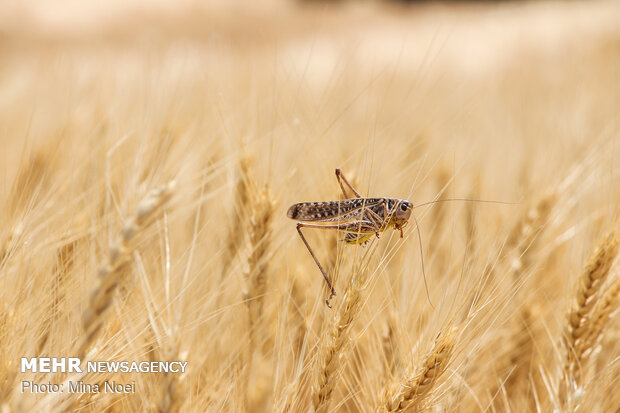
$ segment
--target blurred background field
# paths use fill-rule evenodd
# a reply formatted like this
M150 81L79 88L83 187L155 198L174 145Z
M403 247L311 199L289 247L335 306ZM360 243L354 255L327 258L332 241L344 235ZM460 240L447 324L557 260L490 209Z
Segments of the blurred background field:
M301 2L273 0L264 2L126 1L0 2L0 10L0 294L1 400L10 410L158 411L417 411L614 411L620 407L616 378L620 374L617 308L618 263L583 296L579 289L588 257L603 237L617 228L620 209L620 3L611 1L575 2ZM173 179L177 183L172 197L132 241L110 309L101 317L101 334L88 345L89 357L100 360L187 359L190 371L184 375L86 375L85 382L136 380L137 394L27 395L18 393L21 380L63 381L68 377L17 373L20 356L70 356L84 336L83 316L93 305L90 293L97 286L97 270L111 255L109 246L148 191ZM290 203L339 199L334 169L340 167L364 195L406 198L417 204L447 197L491 200L517 204L446 202L416 208L422 246L411 222L402 241L391 230L365 247L340 245L335 234L311 234L308 238L336 281L337 294L332 311L323 304L327 294L320 274L285 213ZM569 321L573 305L586 305L577 327ZM427 296L419 249L424 253Z

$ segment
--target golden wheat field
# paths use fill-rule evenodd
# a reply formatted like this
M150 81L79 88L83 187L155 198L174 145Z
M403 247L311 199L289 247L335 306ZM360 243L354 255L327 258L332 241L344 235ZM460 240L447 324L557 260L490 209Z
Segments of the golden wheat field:
M379 2L308 3L277 0L266 2L99 2L4 2L0 16L0 396L1 411L156 412L620 412L620 268L620 6L615 2L426 3L409 5ZM304 228L304 235L337 290L328 308L329 289L286 211L294 202L344 200L335 172L338 167L363 197L390 197L411 200L414 212L402 233L387 228L364 245L345 245L342 232ZM70 361L78 357L80 371L46 365ZM132 368L114 370L116 361Z

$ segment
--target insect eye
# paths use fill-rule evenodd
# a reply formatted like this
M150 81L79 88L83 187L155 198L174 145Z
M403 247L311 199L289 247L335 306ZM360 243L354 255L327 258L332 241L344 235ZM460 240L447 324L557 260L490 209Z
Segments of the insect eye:
M401 209L403 212L407 211L408 207L407 204L403 203L401 205Z

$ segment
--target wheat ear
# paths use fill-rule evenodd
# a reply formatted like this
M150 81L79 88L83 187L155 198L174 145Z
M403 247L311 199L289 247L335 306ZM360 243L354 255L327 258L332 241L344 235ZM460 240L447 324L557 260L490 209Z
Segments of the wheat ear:
M248 313L250 344L247 348L246 381L252 373L253 393L249 392L251 386L246 386L246 398L251 405L265 395L258 383L259 378L263 378L266 372L253 367L256 363L257 350L260 350L263 342L262 338L265 330L265 324L263 314L264 299L266 292L267 278L270 256L270 246L273 214L274 216L275 204L267 187L261 191L254 194L252 201L253 211L250 221L250 234L249 238L251 251L247 259L248 269L245 274L246 284L244 295Z
M565 396L560 398L567 404L569 409L573 409L578 403L579 389L583 386L582 373L582 366L585 359L584 355L593 343L592 338L593 332L596 327L594 309L600 306L599 302L601 286L606 280L618 251L619 242L617 233L614 231L603 238L591 255L575 287L575 299L568 314L567 330L564 339L566 357L563 371Z
M251 252L248 258L248 270L245 275L247 284L245 296L248 307L251 331L255 331L257 324L261 318L263 310L264 297L266 290L266 286L269 258L269 250L271 238L272 226L272 221L275 209L275 204L268 189L266 188L257 194L253 203L254 207L254 211L251 218L250 235Z
M249 172L251 160L248 156L240 158L238 166L238 176L235 184L233 206L233 215L231 219L229 228L222 257L222 265L220 275L221 281L225 278L244 241L246 223L248 218L247 207L249 203L251 191L254 187L254 183Z
M438 336L432 349L424 358L411 376L403 380L397 390L392 393L388 388L383 404L379 407L378 412L394 412L415 411L421 409L446 370L451 359L456 342L457 329L453 326L448 328Z
M363 259L364 262L359 264L344 294L342 304L332 320L331 325L324 338L318 357L318 370L313 391L313 405L317 413L327 412L333 390L339 378L341 370L341 359L344 355L345 346L349 341L349 334L352 323L360 310L369 273L367 265L368 261ZM373 253L369 249L368 258Z
M110 246L107 262L100 267L98 274L98 284L92 292L89 306L83 316L83 324L84 334L79 345L78 354L82 359L91 345L96 339L105 320L104 316L112 301L113 296L121 278L123 268L127 264L132 248L131 244L138 232L144 229L156 212L171 197L175 184L173 182L161 186L152 191L140 202L134 215L126 221L116 242Z
M615 279L606 289L594 310L590 322L590 327L588 332L583 338L583 347L590 349L593 349L597 344L602 335L604 328L612 313L616 311L620 305L620 280L616 275ZM586 352L582 353L582 359L584 356Z
M168 372L166 372L163 376L162 396L157 407L157 413L173 413L180 410L181 398L182 393L179 389L179 375ZM179 356L178 345L174 340L164 353L165 359L171 360L186 359L185 354Z

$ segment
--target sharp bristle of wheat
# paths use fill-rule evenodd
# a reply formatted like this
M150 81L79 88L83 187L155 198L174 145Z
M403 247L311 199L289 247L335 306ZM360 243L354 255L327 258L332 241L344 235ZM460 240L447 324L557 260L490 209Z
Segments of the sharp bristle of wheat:
M428 249L427 254L433 259L437 274L442 277L447 275L449 267L448 250L445 243L441 242L443 236L445 236L444 230L446 226L447 219L446 218L449 208L448 204L444 202L439 202L433 206L431 213L431 220L433 227L428 245ZM452 174L447 164L445 164L440 167L435 179L436 190L439 195L437 200L446 199L445 195L449 190L452 178Z
M33 209L40 201L47 187L54 169L50 164L50 153L46 150L41 150L30 155L30 158L23 164L13 182L7 210L14 216L18 216ZM24 229L23 221L19 221L12 225L6 238L0 250L0 268L8 256L13 252Z
M478 216L476 203L472 202L467 202L465 206L465 223L464 227L465 231L465 236L467 240L468 251L477 251L476 243L477 225ZM482 180L480 171L478 171L471 185L472 190L469 195L469 199L480 199L481 195L480 192ZM470 262L473 258L473 254L467 257Z
M7 261L15 250L19 242L19 240L23 232L24 227L23 223L19 222L10 228L7 236L6 237L0 250L0 270L5 266Z
M41 152L33 153L26 163L20 169L20 173L15 179L11 196L10 211L23 211L32 208L32 204L37 202L40 197L45 181L49 179L49 175L53 170L49 164L49 157L46 152L42 151Z
M447 368L453 353L456 343L457 329L453 326L446 329L437 339L431 351L426 355L415 369L413 374L402 381L396 391L387 390L385 398L383 403L378 410L380 412L401 412L410 410L414 411L423 407L426 401L436 387Z
M305 340L308 329L308 324L305 306L306 297L299 278L296 278L293 282L290 293L291 297L290 306L290 310L292 315L290 323L294 332L292 336L294 360L298 360L302 355Z

